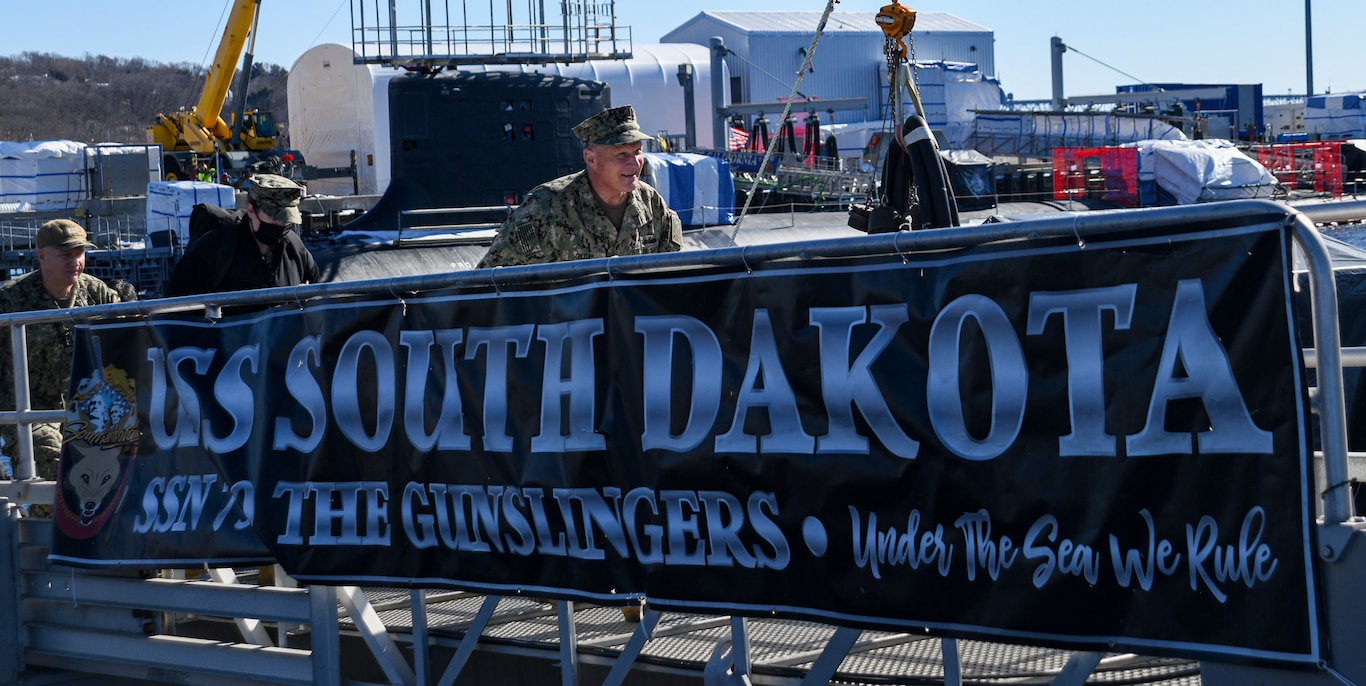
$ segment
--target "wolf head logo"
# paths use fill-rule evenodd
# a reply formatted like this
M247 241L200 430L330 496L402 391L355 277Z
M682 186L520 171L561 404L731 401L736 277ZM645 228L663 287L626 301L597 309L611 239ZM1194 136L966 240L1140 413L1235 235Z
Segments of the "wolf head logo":
M100 506L118 482L121 470L118 447L100 447L78 442L71 446L78 458L66 475L65 483L76 495L80 510L80 520L83 525L88 525L93 519Z
M123 370L113 365L101 366L98 338L94 338L95 365L89 374L73 378L71 402L67 404L67 418L64 428L64 443L58 476L60 486L53 518L63 533L74 538L89 538L99 532L122 500L138 447L139 435L135 381Z

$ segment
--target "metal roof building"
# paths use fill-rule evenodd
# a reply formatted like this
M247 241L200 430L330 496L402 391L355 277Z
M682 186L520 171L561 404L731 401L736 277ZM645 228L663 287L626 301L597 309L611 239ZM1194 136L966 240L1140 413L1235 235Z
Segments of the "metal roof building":
M823 14L815 11L704 11L661 38L662 43L694 43L708 46L712 37L719 36L730 53L725 58L731 78L726 98L731 104L778 102L789 97ZM823 33L809 72L802 81L798 95L821 99L866 98L868 110L835 115L838 122L881 118L887 97L886 61L883 53L884 37L873 12L832 12ZM975 63L983 75L995 76L993 31L945 12L918 12L910 41L915 62L945 61Z

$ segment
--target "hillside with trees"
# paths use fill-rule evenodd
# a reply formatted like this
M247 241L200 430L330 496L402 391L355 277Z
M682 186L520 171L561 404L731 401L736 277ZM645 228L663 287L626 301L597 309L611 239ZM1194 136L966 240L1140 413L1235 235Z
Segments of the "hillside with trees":
M139 144L146 142L146 128L154 122L157 114L193 108L201 95L206 68L186 63L170 64L102 56L66 57L48 53L25 52L17 56L0 57L0 141L70 140L90 144L109 142ZM273 111L283 138L287 129L287 69L274 64L253 65L246 108ZM239 69L221 115L229 122L238 105Z

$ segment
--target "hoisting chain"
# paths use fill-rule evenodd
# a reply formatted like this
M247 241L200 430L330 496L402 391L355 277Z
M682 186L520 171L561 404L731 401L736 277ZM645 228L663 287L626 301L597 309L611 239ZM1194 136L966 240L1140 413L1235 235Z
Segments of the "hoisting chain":
M901 5L897 0L893 0L892 4L883 6L874 19L885 35L884 52L887 63L887 74L889 86L889 111L895 111L899 88L898 72L900 64L907 59L907 46L906 39L910 36L916 17L915 11ZM914 57L913 40L910 54Z
M901 65L907 61L908 52L907 41L911 36L917 12L901 5L897 0L893 0L891 4L882 7L874 19L884 33L884 53L887 63L888 95L887 112L894 114L899 112L900 93L904 86L900 72ZM910 88L912 98L919 109L918 78L914 68L914 40L910 39L910 61L908 67L911 71L913 84ZM892 121L891 125L893 134L888 144L900 146L904 155L905 145L902 134L902 121ZM918 189L915 183L909 185L907 199L909 208L915 208L919 206ZM882 202L887 202L887 188L882 188Z

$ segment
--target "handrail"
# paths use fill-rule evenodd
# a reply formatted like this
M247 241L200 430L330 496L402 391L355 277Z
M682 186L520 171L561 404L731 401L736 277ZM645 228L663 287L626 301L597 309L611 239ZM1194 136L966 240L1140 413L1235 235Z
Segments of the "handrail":
M1316 223L1350 222L1366 220L1366 200L1353 200L1351 201L1337 201L1329 203L1299 205L1294 208Z
M417 216L452 215L496 212L505 211L509 216L518 205L496 205L492 206L481 206L446 208L427 208L402 210L398 211L396 242L402 243L404 229L414 229L428 231L481 230L489 228L495 228L500 225L483 223L460 225L445 224L439 225L418 225L408 226L404 220L408 217Z
M1304 213L1292 212L1286 221L1292 223L1295 241L1305 255L1309 278L1317 375L1317 390L1315 402L1320 420L1320 434L1327 487L1323 492L1325 524L1339 524L1352 518L1352 501L1350 497L1347 456L1347 423L1336 284L1330 257L1323 239L1311 220Z
M1366 346L1341 347L1341 364L1345 367L1366 367ZM1306 368L1317 368L1318 364L1317 350L1311 348L1303 350Z
M629 275L695 267L746 267L767 261L846 257L879 253L892 254L961 248L990 242L1047 238L1073 238L1137 228L1169 216L1183 220L1217 222L1259 210L1292 223L1296 242L1306 254L1310 270L1320 384L1318 396L1329 490L1325 497L1325 513L1331 523L1351 518L1350 500L1341 496L1346 483L1346 425L1336 293L1329 254L1310 218L1338 211L1322 206L1305 213L1268 200L1240 200L1192 206L1050 215L1036 219L927 230L710 249L471 270L167 298L63 310L0 314L0 325L15 327L36 323L202 311L209 319L216 319L224 307L292 303L304 307L305 303L353 296L405 294L452 287L479 288L505 288L522 283L539 283L607 274L619 279ZM0 422L13 422L16 417L33 422L41 415L0 413ZM32 459L30 442L26 465L18 466L17 472L31 478ZM22 363L15 365L16 377L25 372Z
M745 267L763 262L795 259L836 258L880 253L893 254L961 248L990 242L1048 238L1076 238L1137 228L1169 216L1183 220L1216 222L1235 217L1244 217L1256 208L1294 223L1296 241L1306 253L1314 285L1316 323L1330 329L1324 333L1335 349L1326 355L1323 345L1317 345L1319 364L1338 369L1334 387L1323 401L1339 404L1342 414L1331 418L1342 426L1324 428L1334 433L1327 445L1343 463L1334 467L1336 475L1345 474L1345 438L1345 412L1341 384L1340 336L1336 318L1336 293L1329 255L1310 218L1311 212L1300 212L1269 200L1241 200L1192 206L1049 215L1036 219L927 230L709 249L447 272L166 298L62 310L0 314L0 325L16 326L57 321L75 321L198 311L215 320L223 307L296 304L355 296L412 293L454 287L477 288L504 288L522 283L540 283L609 274L615 277L696 267ZM1323 216L1329 209L1315 209L1312 216Z

